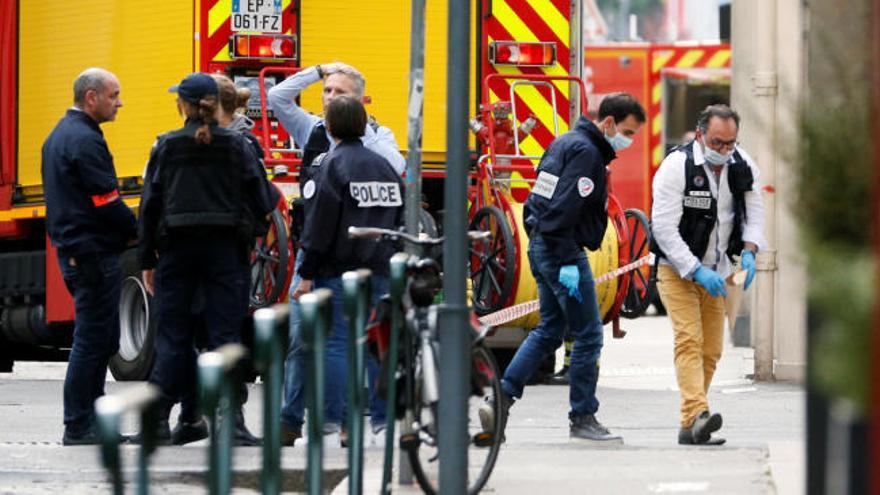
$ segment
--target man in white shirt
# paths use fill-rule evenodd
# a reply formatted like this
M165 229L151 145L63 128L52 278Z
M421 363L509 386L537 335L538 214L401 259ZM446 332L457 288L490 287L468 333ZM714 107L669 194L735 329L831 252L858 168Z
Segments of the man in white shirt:
M675 149L665 158L655 176L653 186L652 230L660 263L658 270L658 290L673 326L675 341L675 366L681 397L681 428L678 440L680 444L724 444L724 439L710 437L722 424L721 414L709 412L707 392L723 347L725 279L731 273L734 257L740 257L740 267L747 272L744 288L749 288L755 274L755 254L766 242L763 236L763 205L760 193L759 170L749 155L738 146L739 115L725 105L711 105L699 115L694 141Z
M326 127L323 118L305 111L295 102L300 93L312 84L323 81L322 103L324 111L332 100L340 96L348 96L361 100L365 92L365 79L359 71L350 65L336 62L313 66L298 72L270 89L267 95L268 106L284 128L303 151L299 174L299 183L304 196L308 198L315 189L315 184L307 185L317 173L325 155L337 146ZM298 273L303 257L300 249L296 257L290 296L291 310L289 344L285 365L284 398L281 417L282 427L282 445L291 446L300 438L304 415L304 353L299 328L298 288L301 279ZM405 170L405 163L391 129L369 121L361 138L364 146L387 160L398 174L402 175ZM371 419L375 431L384 425L384 404L377 396L371 382L370 393ZM298 237L304 212L295 205L294 210L294 238ZM371 358L368 363L371 377L378 372L378 365Z

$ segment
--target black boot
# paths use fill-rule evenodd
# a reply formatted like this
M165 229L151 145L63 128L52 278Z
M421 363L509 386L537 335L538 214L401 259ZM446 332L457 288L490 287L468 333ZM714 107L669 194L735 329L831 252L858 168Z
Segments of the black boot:
M187 422L181 416L177 424L170 434L171 443L174 445L183 445L204 439L209 437L208 425L205 420L199 417L195 422Z
M712 434L720 429L723 423L721 415L716 413L712 414L708 410L700 413L694 420L689 428L682 428L679 434L679 444L688 445L722 445L726 440L719 438L711 438ZM689 432L690 438L687 437Z
M261 439L254 436L248 429L245 423L243 408L239 407L235 415L235 423L234 442L236 446L260 446L262 443Z
M613 434L598 421L592 413L580 416L572 417L570 421L570 437L581 441L585 441L596 444L609 445L623 445L623 440L621 436Z
M495 423L499 418L496 418L495 403L498 398L494 396L490 396L485 398L485 403L481 405L478 412L483 432L490 433L494 431ZM500 440L503 444L506 439L505 433L506 425L506 421L509 411L516 399L502 392L500 398L500 404L499 411L503 417L499 419L504 421L501 427L501 436Z

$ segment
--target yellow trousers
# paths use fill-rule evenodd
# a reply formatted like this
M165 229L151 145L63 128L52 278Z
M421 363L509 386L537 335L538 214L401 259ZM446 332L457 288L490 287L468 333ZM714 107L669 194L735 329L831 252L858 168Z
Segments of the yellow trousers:
M672 324L674 333L674 359L677 379L681 396L681 427L689 427L700 412L709 409L707 393L719 359L722 353L725 306L724 297L713 297L698 283L681 278L673 267L662 263L658 268L658 291Z

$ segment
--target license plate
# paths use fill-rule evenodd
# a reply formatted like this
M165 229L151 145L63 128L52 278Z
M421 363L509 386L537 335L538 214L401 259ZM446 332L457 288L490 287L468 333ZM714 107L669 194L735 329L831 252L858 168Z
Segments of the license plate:
M235 32L240 31L257 32L282 33L281 10L281 0L232 0L232 6L231 29Z

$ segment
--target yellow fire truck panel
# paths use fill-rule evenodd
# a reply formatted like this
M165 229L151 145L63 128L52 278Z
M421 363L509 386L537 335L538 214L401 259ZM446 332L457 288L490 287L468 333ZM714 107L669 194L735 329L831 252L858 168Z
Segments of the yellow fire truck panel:
M141 176L147 160L150 146L158 134L179 125L180 119L174 108L174 95L167 93L167 89L193 70L193 45L194 5L192 1L138 2L123 0L82 0L73 5L32 1L20 2L19 75L19 118L17 182L24 187L41 184L40 153L42 143L67 108L72 107L72 82L79 73L89 67L102 67L116 74L120 80L122 106L115 122L103 126L119 177Z
M339 60L354 66L364 74L366 81L366 94L373 100L366 110L382 124L392 129L401 148L405 150L407 142L407 112L409 89L411 3L394 0L374 0L365 5L351 2L310 1L301 3L301 67ZM422 147L427 161L431 161L431 153L443 153L446 147L446 119L447 5L442 2L427 2L426 14L425 79L424 120ZM316 112L321 110L320 91L311 89L303 94L302 105L308 110ZM475 78L472 60L471 77L471 99L474 99ZM476 32L472 22L472 35ZM473 40L471 53L475 52Z

